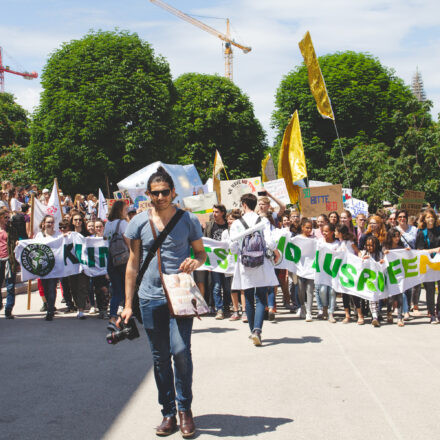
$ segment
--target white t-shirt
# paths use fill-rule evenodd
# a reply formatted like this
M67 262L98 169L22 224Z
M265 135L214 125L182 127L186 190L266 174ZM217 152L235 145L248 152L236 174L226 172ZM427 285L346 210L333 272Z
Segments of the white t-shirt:
M274 267L270 260L265 258L262 266L251 268L242 266L240 256L236 264L231 288L234 290L241 290L259 287L277 286L279 283L275 273ZM264 223L264 228L263 232L266 246L273 251L276 247L276 243L271 234L271 226L269 222L266 218L262 218L260 222ZM234 237L246 230L240 220L235 220L232 224L230 230L230 237ZM249 212L243 215L243 219L251 229L255 225L259 217L255 212ZM235 241L229 240L229 245L232 253L240 253L242 240Z
M11 211L16 212L21 212L21 209L22 203L17 200L16 198L12 198L10 201L10 203Z
M64 235L59 231L55 231L53 235L44 235L42 231L39 231L34 238L35 240L39 240L43 242L52 240L57 238L62 235Z
M121 220L117 219L119 220L107 221L105 225L103 237L107 240L110 241L112 237L115 232L119 222L120 222L119 231L120 234L124 234L126 230L128 223L126 220Z
M343 240L341 241L340 250L345 250L352 254L357 255L354 250L352 244L353 246L354 242L349 240Z

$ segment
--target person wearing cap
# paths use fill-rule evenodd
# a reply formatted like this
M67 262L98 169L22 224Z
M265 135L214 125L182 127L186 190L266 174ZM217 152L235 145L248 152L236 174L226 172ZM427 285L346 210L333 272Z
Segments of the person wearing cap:
M48 189L46 188L45 187L42 191L41 203L47 206L50 198L50 193Z
M137 211L134 205L129 205L129 206L127 210L127 216L129 222L135 215L136 215Z

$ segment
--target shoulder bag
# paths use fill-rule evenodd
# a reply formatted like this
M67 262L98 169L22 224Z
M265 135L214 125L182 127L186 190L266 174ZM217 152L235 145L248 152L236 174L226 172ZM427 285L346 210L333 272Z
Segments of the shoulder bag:
M161 232L157 238L153 224L152 230L155 241L149 250L147 255L137 275L136 280L132 304L133 315L137 318L138 322L142 323L142 316L140 311L139 298L138 292L143 277L152 259L166 238L172 230L184 213L184 211L178 208L176 213ZM140 252L142 253L142 246L141 244ZM150 216L150 227L152 223Z
M204 299L196 285L191 275L183 272L176 274L163 274L161 266L161 254L160 247L157 247L158 266L164 292L167 300L169 311L171 316L177 318L183 318L198 317L200 320L200 315L206 314L210 311ZM156 233L154 225L150 217L150 223L154 238L156 239Z

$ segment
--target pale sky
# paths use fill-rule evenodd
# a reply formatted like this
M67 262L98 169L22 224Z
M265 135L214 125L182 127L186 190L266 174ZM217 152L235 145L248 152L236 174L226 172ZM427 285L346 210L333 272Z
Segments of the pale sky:
M440 2L433 0L357 0L309 1L291 0L167 0L170 4L188 14L205 16L198 19L223 32L227 29L224 18L229 17L232 27L232 34L236 41L253 49L246 55L234 48L234 81L249 97L271 143L275 134L270 127L270 117L274 107L274 96L283 76L303 61L297 44L309 29L318 56L344 50L368 52L378 57L383 65L395 69L397 75L409 85L417 66L422 75L427 96L434 103L433 116L436 121L440 110L440 86L438 81L440 45ZM224 75L224 62L222 44L219 39L161 9L147 0L105 1L30 0L0 1L2 13L0 20L0 44L4 50L4 63L14 69L41 72L50 54L64 42L80 38L91 29L113 30L117 28L134 32L152 45L156 53L165 56L170 66L173 79L186 72ZM38 105L41 88L39 80L27 81L15 75L5 74L5 90L15 95L18 102L30 112Z

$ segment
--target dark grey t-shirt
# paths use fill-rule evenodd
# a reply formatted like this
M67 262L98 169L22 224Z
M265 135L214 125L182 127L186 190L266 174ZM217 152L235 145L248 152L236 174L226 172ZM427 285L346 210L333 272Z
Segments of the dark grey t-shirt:
M181 263L190 255L190 243L199 239L203 236L200 223L196 216L186 211L174 227L170 234L165 239L161 247L162 272L166 274L173 274L177 273ZM141 240L142 244L142 261L146 256L150 248L154 242L154 238L151 229L147 210L133 217L128 225L124 235L129 239ZM164 299L165 296L163 290L158 269L157 252L144 274L139 290L139 297L145 299ZM160 232L156 229L157 237Z

